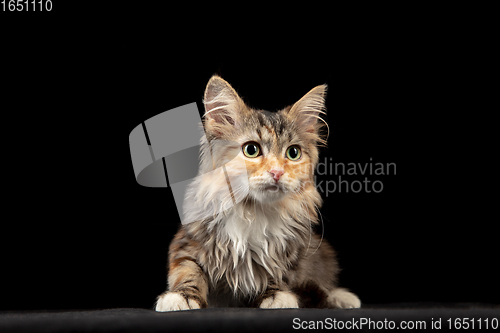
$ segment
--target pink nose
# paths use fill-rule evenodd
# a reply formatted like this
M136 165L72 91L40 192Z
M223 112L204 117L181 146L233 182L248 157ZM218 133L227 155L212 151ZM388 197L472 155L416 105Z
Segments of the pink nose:
M273 177L276 182L279 181L280 177L284 174L284 171L282 170L269 170L269 173L271 173Z

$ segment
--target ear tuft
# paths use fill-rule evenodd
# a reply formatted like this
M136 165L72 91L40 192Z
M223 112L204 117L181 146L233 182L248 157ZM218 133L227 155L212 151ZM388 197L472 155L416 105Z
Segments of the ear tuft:
M242 101L230 84L215 74L211 78L207 84L205 91L203 102L205 106L205 112L204 116L208 121L208 123L214 123L220 125L237 125L238 119L238 112L242 105Z
M306 94L297 102L293 105L288 113L298 127L306 132L313 133L318 131L322 124L317 122L321 121L328 127L328 126L324 120L319 116L322 114L326 114L325 101L327 89L327 85L323 84L315 87Z

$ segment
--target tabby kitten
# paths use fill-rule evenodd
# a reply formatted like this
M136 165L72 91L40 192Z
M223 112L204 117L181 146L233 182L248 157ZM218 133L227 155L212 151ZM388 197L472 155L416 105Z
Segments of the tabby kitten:
M199 174L186 193L184 215L191 223L183 224L171 243L169 250L168 290L157 298L156 311L169 311L204 308L211 306L248 306L264 308L326 307L333 308L359 308L361 303L356 295L337 286L338 266L333 248L311 230L318 221L318 210L322 202L314 183L314 172L318 159L318 145L326 143L321 132L323 124L320 117L325 108L324 102L327 85L321 85L314 88L293 105L277 112L254 110L247 106L228 82L215 75L208 82L204 97L205 110L204 125L206 136L202 141ZM228 186L228 176L231 180L231 194L218 204L212 204L219 193ZM203 217L202 211L207 212L207 207L214 210L210 217Z

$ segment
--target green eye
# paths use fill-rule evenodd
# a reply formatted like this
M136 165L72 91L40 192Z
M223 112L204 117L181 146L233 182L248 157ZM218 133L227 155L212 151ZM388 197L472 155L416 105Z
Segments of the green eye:
M299 160L301 156L301 152L300 147L296 146L290 146L287 150L286 154L287 158L293 161Z
M250 142L252 143L248 143L243 146L243 152L246 157L253 158L257 157L260 153L260 149L258 144L256 143Z

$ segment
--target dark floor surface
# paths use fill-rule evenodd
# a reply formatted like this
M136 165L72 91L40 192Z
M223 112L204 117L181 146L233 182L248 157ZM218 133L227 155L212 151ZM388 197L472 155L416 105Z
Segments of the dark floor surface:
M149 309L125 308L91 310L31 311L9 311L0 313L0 332L175 332L231 332L296 331L296 328L321 328L325 330L337 328L349 328L380 331L393 327L397 329L409 325L415 328L437 331L436 323L441 322L441 330L456 329L460 326L461 331L466 325L471 331L473 322L475 330L482 326L480 331L497 326L500 318L500 305L461 303L450 304L424 303L403 304L365 305L362 309L346 310L316 309L292 309L272 310L233 308L219 308L163 313L158 313Z

